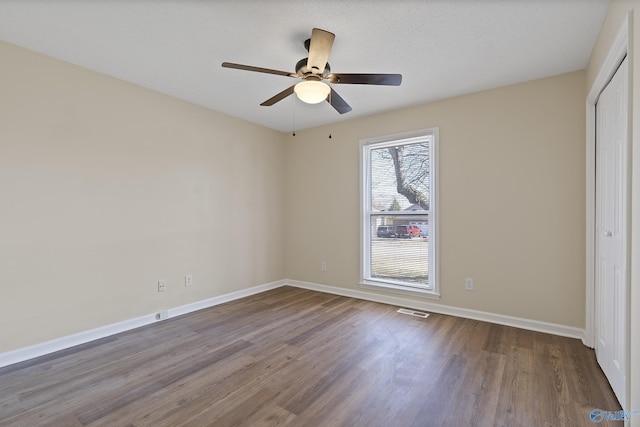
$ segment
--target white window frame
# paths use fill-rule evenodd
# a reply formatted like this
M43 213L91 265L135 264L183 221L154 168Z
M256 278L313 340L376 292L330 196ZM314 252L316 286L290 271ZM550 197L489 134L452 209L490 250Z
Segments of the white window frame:
M361 263L360 287L436 299L440 299L440 293L438 269L439 249L439 230L438 161L439 127L411 132L371 138L360 141L360 178L361 206L360 213L361 233L360 237L361 243L360 259ZM370 154L372 150L381 148L425 142L425 139L432 139L429 145L430 171L430 208L428 212L429 218L429 286L425 288L407 285L397 282L380 280L370 277L371 266L370 261L370 241L371 237L370 215L379 213L371 210L371 191Z

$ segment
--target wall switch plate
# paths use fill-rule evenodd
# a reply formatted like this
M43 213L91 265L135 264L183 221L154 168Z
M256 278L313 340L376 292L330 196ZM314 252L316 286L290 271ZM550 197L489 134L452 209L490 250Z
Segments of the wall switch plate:
M327 264L324 260L321 264L321 271L327 271Z
M473 291L474 289L474 280L471 278L466 278L465 281L465 290L469 291Z
M187 274L186 276L185 274L185 287L191 286L193 283L193 276L191 274Z
M159 280L157 283L158 288L158 292L165 292L167 289L167 281L165 280Z

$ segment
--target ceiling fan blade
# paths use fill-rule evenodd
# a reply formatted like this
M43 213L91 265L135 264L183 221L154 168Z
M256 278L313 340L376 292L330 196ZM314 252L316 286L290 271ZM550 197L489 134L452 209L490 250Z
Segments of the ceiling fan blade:
M348 105L344 99L340 96L331 87L331 92L327 99L327 103L328 102L341 114L347 113L352 110L352 107Z
M294 93L294 89L295 85L292 85L292 86L286 89L260 104L262 106L269 106L273 105L278 102L290 95Z
M263 73L272 74L297 78L298 76L294 73L283 71L264 68L245 65L227 62L223 62L221 67L250 71Z
M358 84L381 85L400 86L402 79L402 74L340 74L332 73L327 76L327 80L331 83L338 84Z
M316 28L313 29L309 48L309 54L307 64L308 68L316 74L322 75L325 69L328 59L335 37L333 33Z

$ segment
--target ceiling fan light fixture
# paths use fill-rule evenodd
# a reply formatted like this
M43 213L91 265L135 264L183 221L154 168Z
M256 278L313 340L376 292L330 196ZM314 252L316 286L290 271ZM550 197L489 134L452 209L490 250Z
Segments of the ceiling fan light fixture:
M331 90L327 84L314 80L308 80L295 84L294 91L299 99L304 102L310 104L316 104L326 100Z

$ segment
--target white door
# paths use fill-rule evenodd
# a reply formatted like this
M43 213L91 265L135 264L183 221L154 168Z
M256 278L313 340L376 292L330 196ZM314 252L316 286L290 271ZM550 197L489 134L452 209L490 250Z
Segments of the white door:
M627 60L625 59L610 82L600 96L596 105L596 275L596 356L620 403L625 405L626 347L627 250L627 86Z

